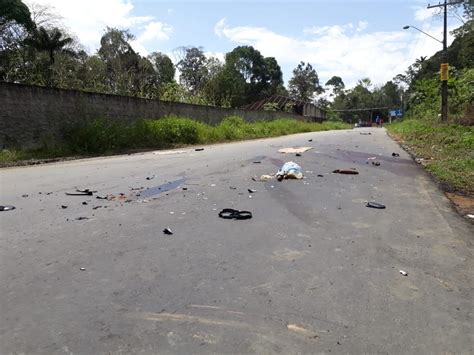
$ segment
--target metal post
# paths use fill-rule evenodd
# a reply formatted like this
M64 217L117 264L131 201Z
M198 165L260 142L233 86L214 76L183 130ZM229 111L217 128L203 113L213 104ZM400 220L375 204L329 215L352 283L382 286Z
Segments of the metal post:
M442 92L441 105L442 121L447 121L448 117L448 80L442 80ZM447 63L448 58L447 57L447 0L444 0L444 19L443 42L443 63Z

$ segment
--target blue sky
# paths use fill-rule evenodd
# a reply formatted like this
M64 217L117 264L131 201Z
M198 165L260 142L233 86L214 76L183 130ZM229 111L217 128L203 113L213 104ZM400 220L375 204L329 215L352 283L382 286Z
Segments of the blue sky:
M38 3L51 5L62 17L64 25L77 36L91 54L95 51L106 26L130 29L136 38L132 46L144 56L156 50L166 53L177 61L177 47L190 45L202 46L205 52L221 59L225 53L240 45L252 45L266 56L274 56L282 67L285 83L291 78L291 72L301 60L312 64L317 71L323 84L333 75L340 75L348 86L354 85L358 79L369 77L375 85L382 84L404 70L418 57L431 55L441 48L441 44L414 30L402 30L403 26L407 24L416 26L438 38L442 38L442 20L435 11L426 9L427 1L414 0L380 1L357 0L309 1L216 1L88 0L32 0ZM452 30L462 23L450 16L449 26Z

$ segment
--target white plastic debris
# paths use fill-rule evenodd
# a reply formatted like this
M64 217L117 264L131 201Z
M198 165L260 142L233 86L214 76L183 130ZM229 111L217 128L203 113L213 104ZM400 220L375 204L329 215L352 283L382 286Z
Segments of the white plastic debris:
M277 173L276 176L278 180L287 179L302 179L303 177L302 169L299 165L294 162L290 161L291 162L286 162L280 169Z
M408 273L406 271L401 270L399 271L401 275L402 274L404 276L408 276Z

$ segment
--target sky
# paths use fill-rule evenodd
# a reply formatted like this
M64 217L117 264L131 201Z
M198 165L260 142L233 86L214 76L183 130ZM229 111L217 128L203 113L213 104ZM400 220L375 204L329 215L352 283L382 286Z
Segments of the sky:
M89 53L95 53L106 26L129 30L136 36L131 46L143 56L155 51L166 53L175 61L179 60L179 46L201 46L205 52L222 60L225 53L240 45L250 45L257 49L266 57L275 57L282 68L285 84L292 76L292 71L300 61L309 62L316 70L322 84L335 75L342 77L348 88L354 86L359 79L369 77L374 85L381 85L401 73L420 56L430 56L442 48L441 43L413 29L403 30L404 25L415 26L437 38L442 39L442 17L434 10L427 10L428 1L420 0L302 0L298 1L282 0L242 0L238 1L224 0L203 1L193 0L176 1L150 0L32 0L25 3L33 2L54 7L54 11L62 17L63 24L79 39ZM448 20L449 31L463 24L451 15ZM453 40L449 35L448 42Z

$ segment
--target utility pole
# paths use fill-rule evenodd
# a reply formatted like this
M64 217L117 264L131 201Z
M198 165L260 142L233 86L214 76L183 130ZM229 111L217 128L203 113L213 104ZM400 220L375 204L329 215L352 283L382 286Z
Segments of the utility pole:
M444 3L440 3L437 5L432 5L428 4L428 9L442 7L444 8L444 18L443 41L442 40L443 48L443 63L441 63L440 72L442 84L441 110L442 117L442 121L447 121L448 117L448 80L449 66L447 62L447 13L448 5L454 5L463 3L465 1L450 1L444 0Z

